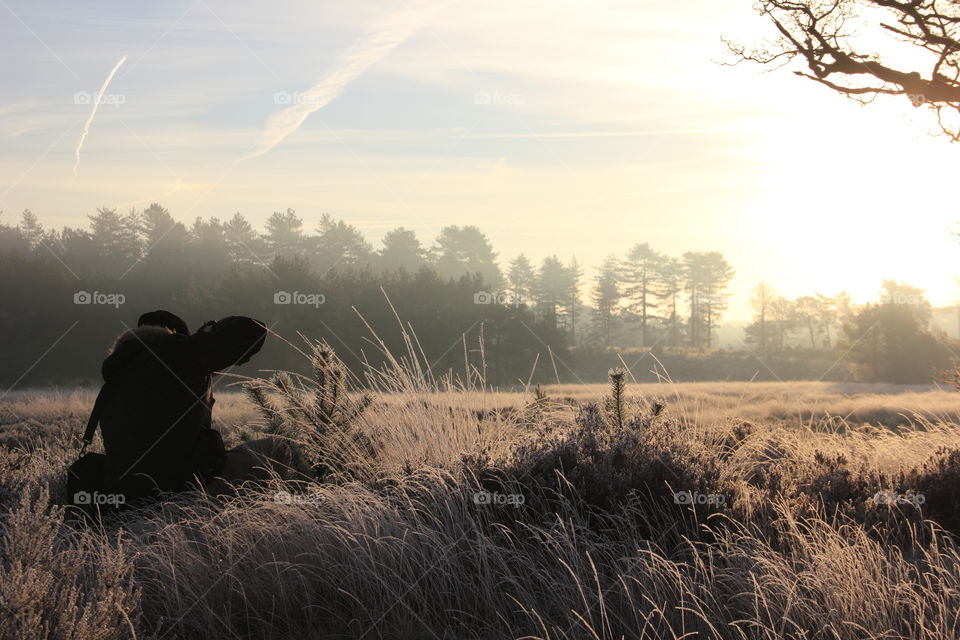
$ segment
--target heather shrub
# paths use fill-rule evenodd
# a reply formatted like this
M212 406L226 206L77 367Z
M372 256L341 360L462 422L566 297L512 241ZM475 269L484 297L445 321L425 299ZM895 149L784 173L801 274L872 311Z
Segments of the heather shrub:
M139 624L140 589L133 580L133 565L126 544L119 539L108 540L92 532L77 535L64 532L63 509L49 505L47 492L43 489L34 499L26 491L17 505L5 512L0 527L0 637L68 639L79 638L117 639L133 637Z

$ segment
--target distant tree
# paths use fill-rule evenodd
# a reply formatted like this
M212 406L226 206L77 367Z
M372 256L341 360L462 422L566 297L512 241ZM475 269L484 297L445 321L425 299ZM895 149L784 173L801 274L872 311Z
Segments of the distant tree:
M750 298L750 304L756 314L753 324L746 328L748 337L753 339L759 346L760 351L763 356L767 355L771 336L768 330L770 325L771 306L777 295L775 290L768 282L761 282L752 290Z
M680 297L684 289L685 269L684 264L676 258L666 257L660 266L660 277L654 292L659 304L667 313L663 320L665 324L664 329L669 335L668 344L673 347L678 346L681 321L678 311Z
M303 232L302 228L303 224L302 219L298 217L293 209L288 208L285 212L275 212L267 219L265 241L267 249L273 257L290 257L303 254L304 244Z
M866 103L881 95L901 96L917 107L926 106L936 115L942 131L954 141L960 140L960 17L956 0L910 0L759 0L755 6L760 15L770 20L776 31L776 39L753 49L728 42L731 51L740 59L767 65L784 66L795 60L805 68L793 70L796 75L812 80L844 96Z
M604 260L598 270L591 296L594 307L594 313L599 324L601 339L604 346L610 346L615 321L618 314L621 297L620 268L619 259L612 254Z
M235 263L246 262L261 263L261 259L258 255L261 248L257 233L247 219L237 211L228 221L224 223L223 228L227 250L230 260Z
M717 321L727 306L729 281L733 278L734 271L719 252L686 252L683 256L686 280L686 287L690 302L690 318L689 322L691 343L694 347L705 346L710 349L712 341L712 334Z
M149 264L151 269L166 269L177 263L181 266L186 257L190 241L189 233L183 224L175 220L167 209L156 203L152 204L142 211L139 217L140 225L141 242L144 249L144 261Z
M0 255L10 253L20 249L26 249L26 242L23 237L20 229L0 222Z
M824 343L824 347L828 349L832 346L831 329L836 323L838 316L838 311L835 298L818 293L815 293L818 303L817 309L818 311L818 319L825 338Z
M882 283L882 289L880 297L881 303L886 304L900 305L910 309L922 326L928 326L932 318L932 305L925 297L924 290L892 279L884 279Z
M566 301L565 303L569 324L570 345L576 346L576 322L581 304L580 300L581 288L581 282L583 274L583 269L575 257L572 257L566 268Z
M45 233L42 225L35 214L29 209L25 209L22 213L19 227L21 236L26 242L30 250L34 250L43 242Z
M402 269L411 274L416 273L426 263L425 252L414 231L399 227L388 232L382 240L383 247L379 250L379 264L382 271L396 271Z
M833 304L837 314L838 319L841 324L849 322L855 312L855 308L851 296L847 291L842 291L832 298Z
M648 346L648 328L651 318L655 317L658 301L654 293L661 275L661 271L664 261L664 256L650 247L648 243L638 243L629 250L623 263L623 294L626 301L626 310L639 319L640 329L640 346Z
M177 224L168 210L157 203L152 203L140 213L139 229L144 247L147 254L169 234Z
M512 294L516 300L524 303L529 304L531 300L531 294L535 284L535 280L536 276L532 265L527 257L522 252L508 264L507 279Z
M705 309L706 347L710 348L712 344L712 338L713 332L722 316L723 312L727 310L730 295L729 284L736 273L720 252L707 252L706 257L707 270L710 275L705 284Z
M231 261L230 250L224 226L216 216L206 221L199 217L197 217L191 229L190 238L193 257L191 261L194 269L205 273L220 274Z
M563 264L555 254L543 260L536 276L533 287L533 296L539 316L545 324L553 329L558 328L564 305L567 299L566 293L567 279L568 275Z
M797 320L806 331L810 342L810 349L817 349L816 338L820 331L820 326L822 313L820 300L813 296L801 296L796 299L793 305Z
M486 286L495 289L500 285L501 275L496 261L497 255L487 237L475 226L463 226L452 225L442 228L431 250L436 270L441 277L457 280L464 276L479 275Z
M771 318L775 324L777 340L777 348L780 352L785 348L787 339L794 326L795 320L794 306L793 302L782 296L778 296L772 300L770 306Z
M323 214L317 228L318 235L313 242L313 252L312 261L318 273L322 276L335 269L344 270L365 268L370 265L373 255L373 248L358 229L342 220L337 220L328 214Z
M84 271L97 264L102 258L98 253L91 234L88 230L64 227L60 233L60 255L62 262L76 271Z
M935 335L922 326L916 314L908 306L892 304L866 304L854 315L850 323L844 326L845 339L841 345L857 379L874 382L880 381L905 384L914 383L927 383L933 380L935 371L945 369L950 363L950 352L943 338Z
M140 218L133 212L127 215L121 215L115 209L99 208L97 214L89 216L91 224L91 234L94 246L100 258L99 264L101 268L117 276L131 268L141 259L142 247L140 240Z

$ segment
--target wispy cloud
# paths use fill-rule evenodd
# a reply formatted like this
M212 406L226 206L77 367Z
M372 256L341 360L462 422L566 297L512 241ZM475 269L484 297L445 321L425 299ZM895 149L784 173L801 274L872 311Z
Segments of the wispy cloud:
M324 107L340 95L347 85L412 35L420 26L424 24L441 4L435 1L414 3L394 13L371 28L354 44L338 56L331 69L314 85L305 91L290 96L292 104L268 118L259 148L244 158L250 158L265 154L300 127L309 115Z
M80 152L87 136L98 109L100 102L115 74L127 59L125 54L113 68L96 94L91 98L91 111L83 127L75 152L75 162L73 170L75 178L78 174L78 170L80 162Z

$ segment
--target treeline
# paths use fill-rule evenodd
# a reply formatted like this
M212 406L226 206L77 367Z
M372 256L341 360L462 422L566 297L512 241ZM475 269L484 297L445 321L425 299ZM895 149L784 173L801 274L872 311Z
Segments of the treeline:
M398 320L415 331L430 370L506 385L522 381L601 380L606 369L619 363L617 352L653 353L667 367L698 379L749 377L749 363L738 355L724 368L725 354L705 355L716 350L716 334L728 303L733 269L719 252L689 252L670 257L640 242L622 256L608 256L589 278L575 257L548 256L537 265L521 254L501 268L491 241L475 226L447 226L426 246L410 229L393 228L375 248L356 227L325 214L313 230L292 210L274 212L260 232L238 212L227 220L199 218L185 226L158 204L124 213L106 207L89 216L89 228L47 229L31 211L24 211L16 226L0 221L0 339L5 357L0 372L6 385L95 379L106 345L145 310L165 307L183 315L193 325L236 312L262 318L279 334L294 338L298 332L329 341L356 371L380 363L376 339L371 341L368 323L391 350L399 353L405 345ZM796 351L808 340L812 351L839 348L844 325L855 326L842 301L817 297L786 301L766 285L759 289L759 321L747 328L746 346L772 364L782 360L796 376L808 376ZM260 361L273 367L297 369L303 362L294 349L273 339ZM856 375L897 377L878 362ZM808 358L810 375L819 375L820 354ZM828 372L832 379L850 374L843 365ZM650 367L633 373L646 378Z
M755 314L753 322L744 328L744 343L763 359L772 358L787 351L805 350L830 353L836 357L830 369L840 368L856 380L904 383L929 383L937 372L949 369L957 347L943 331L932 326L933 308L922 289L891 279L882 281L878 300L862 305L855 305L846 291L834 296L817 294L788 299L780 295L772 285L763 281L753 289L750 302Z
M387 348L402 354L405 344L398 320L416 332L426 365L437 375L452 371L462 379L484 377L492 384L509 384L528 377L534 361L569 357L566 336L521 305L477 304L477 296L490 289L484 278L497 279L495 256L486 238L474 227L447 227L432 250L424 250L411 232L399 229L387 235L382 249L375 252L353 227L324 216L319 234L307 235L292 210L273 215L262 235L238 214L227 222L199 219L188 229L157 204L142 210L122 214L103 208L90 218L90 229L47 230L29 210L17 226L0 224L0 346L4 355L0 370L5 387L98 380L100 363L111 341L147 310L165 307L183 316L194 329L204 321L232 314L250 315L263 320L277 333L297 343L299 334L328 341L357 373L382 362L379 345L364 323L375 329ZM273 338L247 372L263 367L299 370L305 362L293 346Z
M583 267L574 257L564 261L552 254L536 266L523 254L510 261L504 274L490 240L475 226L446 226L428 247L409 229L397 228L387 232L376 249L356 227L325 214L311 233L293 210L273 212L260 233L239 212L227 220L198 218L187 227L159 204L123 213L106 207L89 216L89 228L48 229L27 209L15 226L0 221L0 258L5 273L0 327L7 357L0 367L7 382L29 370L24 382L97 376L95 367L106 343L147 308L168 307L198 322L229 313L245 313L276 322L278 331L324 338L337 346L357 369L364 358L377 360L363 339L369 333L357 313L378 331L386 332L388 347L402 348L395 315L416 331L424 351L438 370L463 367L465 340L468 355L484 361L472 363L490 382L504 384L527 378L538 355L543 366L534 376L564 370L564 378L576 380L573 347L633 346L632 328L639 327L641 347L665 331L664 345L708 346L726 301L726 283L733 272L718 253L688 253L679 259L667 258L640 244L622 260L609 257L586 283ZM67 356L34 362L73 320L81 323L65 337L55 353ZM90 304L75 303L74 294L93 295ZM563 367L545 366L550 359L565 362ZM482 333L484 353L478 353Z
M583 266L574 257L565 262L553 254L535 266L523 253L511 261L503 274L491 242L476 226L445 226L429 247L425 247L411 230L400 227L387 232L377 250L355 226L323 214L313 234L305 231L303 220L291 209L272 213L261 234L238 212L228 220L197 218L189 228L158 204L123 214L105 207L90 217L90 229L68 228L47 231L31 211L24 211L18 226L0 225L0 252L15 250L54 258L72 274L125 278L142 271L180 282L213 278L237 266L257 266L269 272L273 259L302 260L319 276L365 273L375 277L401 273L414 274L426 268L442 280L478 279L484 289L476 291L475 303L525 307L552 329L564 333L568 347L583 344L620 347L647 346L658 342L671 346L711 347L720 316L727 307L728 285L734 271L719 252L687 252L677 259L654 251L646 244L638 244L623 257L609 256L586 285Z

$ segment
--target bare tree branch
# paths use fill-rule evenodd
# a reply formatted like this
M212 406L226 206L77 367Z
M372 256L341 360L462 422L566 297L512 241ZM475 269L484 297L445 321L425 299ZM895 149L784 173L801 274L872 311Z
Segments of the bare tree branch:
M925 106L935 113L941 130L953 141L960 141L960 0L758 0L755 9L772 23L777 35L775 40L753 48L725 41L737 63L746 61L768 66L781 66L797 61L807 69L793 72L858 101L867 102L880 95L901 95L909 98L915 107ZM873 26L890 37L891 43L911 46L922 52L929 62L918 69L904 69L889 61L889 50L879 53L866 50L862 30Z

